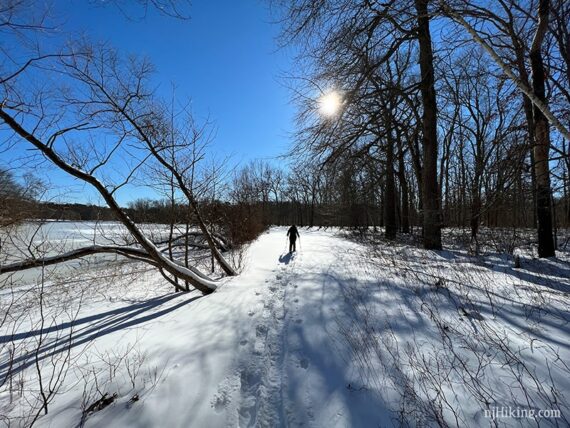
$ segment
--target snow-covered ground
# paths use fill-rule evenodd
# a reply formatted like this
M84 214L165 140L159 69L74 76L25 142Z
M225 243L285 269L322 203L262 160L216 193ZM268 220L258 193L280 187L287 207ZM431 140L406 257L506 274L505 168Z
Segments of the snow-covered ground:
M522 259L522 269L513 269L511 257L492 253L475 259L462 250L433 252L402 243L391 244L369 236L359 239L336 230L301 230L300 250L292 256L286 254L286 229L274 227L249 246L244 271L237 277L223 280L223 285L212 295L175 293L153 269L134 263L110 267L95 265L57 282L31 285L9 284L1 290L1 318L11 309L0 333L0 385L10 372L11 381L0 386L0 420L17 426L31 422L29 408L36 406L37 426L182 427L273 426L537 426L535 419L487 418L484 410L561 410L560 418L540 418L541 426L568 426L570 387L570 264L567 252L552 260ZM57 390L49 401L47 416L39 409L38 366L44 388ZM107 407L85 411L105 394L117 396ZM47 315L42 325L36 309L41 302Z

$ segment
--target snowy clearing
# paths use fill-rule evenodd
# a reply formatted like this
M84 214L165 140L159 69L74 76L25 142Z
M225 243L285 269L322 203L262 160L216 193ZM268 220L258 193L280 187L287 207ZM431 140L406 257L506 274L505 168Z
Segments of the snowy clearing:
M40 416L36 425L54 427L81 426L143 427L310 426L537 426L535 419L489 418L484 413L500 407L560 411L560 417L539 419L540 426L568 426L570 385L570 346L569 313L570 272L569 253L559 253L559 258L540 260L524 258L522 269L513 269L512 257L495 254L474 258L459 250L435 252L402 243L372 242L373 236L358 237L336 230L301 230L300 251L292 256L285 253L285 228L273 227L250 246L244 270L238 277L226 279L216 293L201 298L198 293L174 293L156 272L138 263L77 269L76 275L38 293L38 285L16 283L2 289L2 318L11 307L11 319L3 324L0 339L0 413L4 422L19 426L30 422L28 412L38 393L37 367L41 367L42 383L57 386L46 416ZM44 324L29 308L36 307L39 294L45 302ZM99 399L113 397L107 405Z

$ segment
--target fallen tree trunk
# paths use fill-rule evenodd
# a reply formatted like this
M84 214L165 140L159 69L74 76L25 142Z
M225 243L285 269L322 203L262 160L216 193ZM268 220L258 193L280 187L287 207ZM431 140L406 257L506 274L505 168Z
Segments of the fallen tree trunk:
M115 254L147 263L159 268L163 267L158 263L144 250L140 248L131 247L100 245L91 245L93 246L84 247L64 253L52 256L41 258L32 258L2 266L0 264L0 274L22 271L39 267L44 267L78 259L97 254ZM211 279L193 267L188 267L188 275L194 277L194 280L204 283L214 290L217 286L217 282ZM184 268L180 264L179 267ZM182 290L186 289L178 287Z

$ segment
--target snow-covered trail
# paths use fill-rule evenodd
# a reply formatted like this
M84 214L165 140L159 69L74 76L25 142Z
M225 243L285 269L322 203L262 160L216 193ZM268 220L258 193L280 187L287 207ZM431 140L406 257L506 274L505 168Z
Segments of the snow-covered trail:
M229 374L222 383L214 405L226 415L231 426L364 426L384 415L383 406L370 396L351 387L350 365L343 357L347 354L339 348L337 319L345 310L340 288L342 281L335 281L338 260L347 249L347 240L340 248L334 234L315 231L303 232L298 252L291 255L284 251L285 231L273 230L259 240L258 245L263 246L263 251L255 251L261 258L251 262L249 270L242 276L243 293L251 293L247 301L254 304L247 309L249 327L240 339L240 350L233 365L235 372Z
M286 253L286 228L274 227L253 243L248 252L245 272L229 281L213 294L196 300L193 295L177 295L152 309L158 316L144 314L152 321L138 323L136 318L128 321L135 327L115 331L96 340L97 349L115 348L135 342L145 353L145 366L159 373L156 385L142 393L140 402L133 405L127 402L135 391L128 392L110 407L89 417L85 426L179 427L200 426L216 427L338 426L371 426L388 419L389 414L374 395L352 383L355 373L346 359L350 352L343 350L338 337L337 320L345 311L341 290L342 281L336 279L345 267L338 261L353 243L327 232L301 230L300 250L292 256ZM78 391L71 391L64 395L50 417L40 421L40 425L65 426L79 418L77 401Z
M249 260L248 268L239 281L246 303L238 316L243 319L246 311L249 319L239 338L239 351L230 365L232 369L221 383L213 402L215 409L226 418L229 426L362 426L378 419L383 407L366 394L350 388L349 363L342 358L347 354L340 350L337 334L337 318L343 310L343 300L339 288L340 282L335 281L335 269L339 256L338 239L331 234L315 231L303 232L297 254L286 254L285 228L274 228L255 244L256 260ZM345 241L342 247L344 251L349 243Z

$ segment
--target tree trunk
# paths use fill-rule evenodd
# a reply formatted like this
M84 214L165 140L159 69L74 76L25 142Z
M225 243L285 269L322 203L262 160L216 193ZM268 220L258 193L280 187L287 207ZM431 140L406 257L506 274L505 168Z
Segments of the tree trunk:
M402 233L410 233L409 208L409 191L408 184L405 172L405 153L402 145L399 139L399 154L398 159L399 163L398 168L398 175L401 191L402 208L401 221L401 229Z
M527 96L523 94L523 104L527 125L529 141L529 147L528 149L530 154L531 168L531 180L532 190L531 190L533 206L533 211L532 215L533 227L537 227L537 214L536 210L537 206L536 193L536 181L535 160L534 149L535 145L534 130L533 105L531 100ZM517 62L522 81L526 83L528 82L528 75L523 61L521 65L518 60Z
M566 207L564 216L565 222L565 227L570 227L570 154L567 150L566 141L563 144L563 152L566 157L565 163L564 186L565 191L564 191Z
M174 225L176 220L175 211L176 207L174 181L171 173L169 182L170 196L170 214L169 235L168 252L170 260L174 260L172 247L174 234ZM180 291L180 287L178 285L178 277L174 277L174 283L175 281L174 290L176 292Z
M538 251L539 257L550 257L555 255L555 249L553 235L549 158L550 140L548 120L538 106L534 104L534 110L535 144L534 148L536 183L537 217L538 227ZM538 12L538 26L531 46L530 55L533 89L535 95L545 106L547 102L545 95L545 73L541 51L542 42L548 29L549 0L540 0Z
M419 60L421 75L421 89L423 109L423 158L422 179L423 189L422 193L423 201L423 240L424 248L440 250L442 248L441 241L441 219L437 173L438 150L437 135L437 109L434 82L433 57L429 23L428 6L429 0L415 0L418 23L417 35L419 44Z
M391 240L396 238L397 229L396 218L396 198L394 174L394 143L390 129L388 129L388 138L386 152L386 169L385 192L384 204L385 214L385 237ZM388 126L390 127L390 122L388 122Z
M474 251L475 255L479 255L478 233L480 224L481 204L480 186L477 180L473 185L471 199L472 197L471 206L470 224L471 232L471 244L475 246Z

